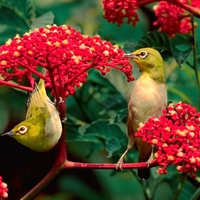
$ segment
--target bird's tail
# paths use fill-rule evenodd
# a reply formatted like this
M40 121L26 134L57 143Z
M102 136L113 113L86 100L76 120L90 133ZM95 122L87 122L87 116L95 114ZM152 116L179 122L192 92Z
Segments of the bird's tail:
M144 168L142 168L138 169L138 174L139 178L144 179L148 179L150 176L150 168L146 167Z
M45 86L45 81L44 80L40 78L40 79L36 87L38 87L38 89L40 92L42 94L46 96L47 96ZM44 67L42 70L42 75L45 76L46 74L46 70Z
M147 163L147 167L141 168L138 169L138 174L139 178L144 179L148 179L150 176L150 171L149 164L152 162L153 158L153 148L152 146L148 146L149 148L146 155L144 155L144 151L142 155L139 155L142 157L139 157L139 162L145 162Z

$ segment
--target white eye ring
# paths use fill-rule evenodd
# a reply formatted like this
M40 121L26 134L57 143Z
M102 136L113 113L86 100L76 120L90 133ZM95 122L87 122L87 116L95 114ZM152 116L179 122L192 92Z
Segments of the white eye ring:
M25 126L20 126L18 130L19 133L21 134L25 134L27 132L28 128Z
M139 57L143 59L147 57L148 53L149 52L143 51L142 50L139 54Z

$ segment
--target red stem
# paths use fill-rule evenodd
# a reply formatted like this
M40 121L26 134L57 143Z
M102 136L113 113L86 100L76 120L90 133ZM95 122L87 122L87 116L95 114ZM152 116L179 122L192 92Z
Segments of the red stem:
M57 87L55 82L54 77L53 70L49 70L51 69L47 70L49 71L49 75L51 82L52 86L52 90L53 90L55 94L56 102L59 102L60 100L60 95Z
M66 133L65 124L63 124L62 129L63 127L62 134L62 135L57 145L57 147L55 147L57 151L57 155L56 155L54 164L51 169L44 178L31 189L28 193L23 196L20 200L29 200L34 198L49 182L65 168L63 166L66 161L67 157L66 152L65 131Z
M54 165L48 174L31 190L24 196L19 200L26 200L31 199L43 188L57 175L63 170L72 168L83 169L116 169L116 164L102 163L84 163L68 161L68 160L63 161L63 159L66 155L65 154L61 154L56 161ZM126 163L122 165L123 170L124 169L143 168L147 166L147 164L146 162L142 162L140 163ZM59 150L60 152L64 153L65 147L61 145L63 145L63 141L61 137L61 141L60 140L59 144L62 144L58 146L60 147ZM157 166L157 161L155 160L153 160L150 165L149 168Z
M88 70L93 67L94 64L89 64L85 65L86 67L84 69L80 70L80 72L79 73L75 75L64 84L67 85L68 85L72 83L75 79Z
M22 67L26 68L26 69L34 74L40 78L43 79L48 82L48 79L41 73L30 67L29 66L28 64L23 64L23 62L19 62L20 65L22 65Z
M42 62L34 59L33 57L29 56L28 57L29 59L34 62L38 65L45 67L49 66L47 64L47 63Z
M102 163L86 163L74 162L66 160L63 166L63 169L74 168L79 168L96 169L116 169L116 164ZM142 162L140 163L126 163L122 165L122 168L125 169L142 168L147 167L147 163L146 162ZM149 167L155 167L157 164L156 160L153 160Z
M169 0L167 1L169 2L172 4L173 4L188 11L194 15L195 16L199 18L200 18L200 9L196 7L183 3L178 0ZM166 1L168 0L165 0Z
M60 70L58 70L59 80L60 83L58 84L60 85L59 92L59 99L61 96L62 100L61 98L61 104L59 108L60 108L59 110L61 117L61 119L64 119L66 114L65 115L66 111L65 96L65 90L63 77Z
M139 0L141 1L137 1L137 6L139 7L144 6L148 4L154 3L155 2L159 2L159 0Z
M179 7L184 9L191 13L195 16L199 18L200 18L200 9L196 7L183 3L178 0L162 0L168 2ZM160 0L140 0L142 1L138 1L137 4L138 7L145 6L145 5L157 2L160 2Z
M29 92L32 92L33 88L25 86L24 86L17 84L16 84L2 80L0 80L0 85L7 85L7 86L19 89Z

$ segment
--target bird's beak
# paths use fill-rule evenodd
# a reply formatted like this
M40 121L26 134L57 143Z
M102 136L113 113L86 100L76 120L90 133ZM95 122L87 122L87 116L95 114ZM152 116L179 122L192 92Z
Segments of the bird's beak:
M126 53L128 54L124 54L123 57L131 58L135 59L133 58L138 58L136 57L138 56L132 53Z
M0 135L2 136L11 136L15 134L15 133L11 131L9 132L7 132Z

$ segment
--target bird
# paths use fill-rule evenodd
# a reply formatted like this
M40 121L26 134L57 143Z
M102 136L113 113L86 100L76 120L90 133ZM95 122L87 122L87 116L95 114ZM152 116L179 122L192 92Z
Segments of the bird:
M140 76L136 81L131 90L128 100L128 111L127 122L128 142L126 151L122 155L118 161L116 165L116 169L122 170L122 166L123 162L125 156L131 148L135 145L139 155L139 162L147 162L147 167L138 169L138 174L139 178L144 179L148 179L150 176L150 170L149 165L153 159L153 146L145 142L143 142L141 138L134 137L134 133L136 133L138 129L140 123L146 123L150 117L159 117L162 115L162 111L166 108L167 104L167 93L165 81L164 62L160 53L156 50L152 48L148 47L146 48L142 48L137 50L132 53L124 54L124 57L131 59L137 64L141 72Z
M46 152L52 149L58 142L61 136L62 132L62 123L60 119L59 113L56 108L54 104L47 95L45 88L45 83L43 79L40 79L38 83L39 84L35 83L33 91L31 92L27 101L27 108L25 118L25 120L16 125L11 131L2 134L1 136L10 136L16 140L23 145L35 151L40 152Z

